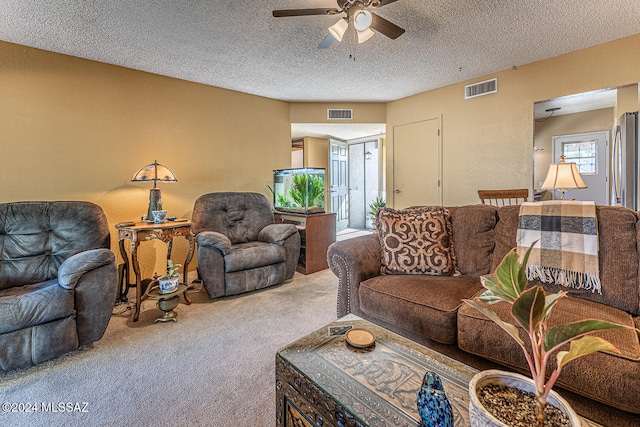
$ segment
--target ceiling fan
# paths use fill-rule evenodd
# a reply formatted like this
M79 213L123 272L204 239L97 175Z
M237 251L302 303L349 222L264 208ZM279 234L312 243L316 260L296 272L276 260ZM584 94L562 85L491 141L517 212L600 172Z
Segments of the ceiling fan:
M368 9L374 9L382 7L394 2L398 0L337 0L338 8L320 8L273 10L273 17L285 17L319 15L334 15L342 13L346 13L346 17L343 17L337 22L329 28L329 34L317 48L328 48L336 41L341 41L350 24L354 26L359 44L374 36L373 29L392 39L396 39L406 31L404 29L381 17Z

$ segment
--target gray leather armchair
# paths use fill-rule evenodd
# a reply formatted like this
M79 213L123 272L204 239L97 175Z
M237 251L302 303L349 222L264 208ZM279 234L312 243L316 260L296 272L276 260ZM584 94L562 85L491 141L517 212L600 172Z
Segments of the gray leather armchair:
M18 202L14 203L0 203L0 370L6 371L30 366L61 355L101 339L109 321L117 292L117 270L114 254L109 250L110 238L107 220L101 207L88 202Z
M274 216L269 202L265 196L258 193L222 192L203 195L196 200L192 216L193 228L198 246L198 274L211 298L238 294L282 283L293 278L299 257L300 245L300 236L295 226L290 224L274 224Z

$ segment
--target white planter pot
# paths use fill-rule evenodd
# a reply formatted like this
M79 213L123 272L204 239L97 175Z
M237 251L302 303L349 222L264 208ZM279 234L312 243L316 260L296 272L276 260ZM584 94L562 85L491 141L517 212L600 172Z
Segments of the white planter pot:
M473 377L469 385L470 402L469 409L470 423L471 427L509 427L496 418L484 408L477 397L476 390L488 384L498 384L506 386L515 387L525 391L535 393L535 386L531 378L515 373L497 370L488 370L480 372ZM572 426L579 427L582 425L579 417L565 400L552 390L547 399L548 404L555 406L565 413L569 420Z
M159 210L157 211L152 211L152 214L154 223L164 223L167 215L167 210Z
M174 276L169 279L163 278L158 280L159 285L159 289L162 294L166 294L174 292L178 289L179 284L180 276Z

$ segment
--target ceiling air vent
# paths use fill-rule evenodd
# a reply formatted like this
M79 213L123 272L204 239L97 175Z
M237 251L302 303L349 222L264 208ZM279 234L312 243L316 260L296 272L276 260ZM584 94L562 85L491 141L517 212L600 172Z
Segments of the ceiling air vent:
M353 118L353 110L351 109L327 109L327 119L330 120L352 120Z
M467 99L498 92L497 85L497 78L492 79L484 81L470 85L465 86L465 99Z

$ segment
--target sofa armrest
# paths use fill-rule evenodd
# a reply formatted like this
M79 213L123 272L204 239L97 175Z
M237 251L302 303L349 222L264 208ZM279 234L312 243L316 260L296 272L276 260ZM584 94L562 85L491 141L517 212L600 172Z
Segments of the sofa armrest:
M232 245L230 239L221 233L210 231L204 231L197 234L196 238L198 255L198 276L202 281L208 294L212 298L217 298L225 295L225 255L230 253Z
M271 224L264 227L260 232L258 236L259 241L281 245L285 248L285 280L291 280L295 273L299 258L300 250L300 235L295 225L291 224Z
M230 239L226 236L220 233L212 231L203 231L196 236L196 240L199 247L204 247L216 249L222 253L223 255L227 255L231 250L231 243Z
M69 290L74 289L82 276L86 273L108 264L115 264L115 255L109 249L95 249L78 253L70 257L63 262L58 270L58 283L64 288Z
M282 245L285 240L297 232L297 228L292 224L271 224L266 226L260 231L258 236L258 240L264 242L277 244Z
M339 278L337 309L338 318L350 313L359 314L359 305L358 290L360 283L373 277L380 275L381 263L381 250L377 235L373 234L333 243L329 248L327 256L330 269Z
M63 262L58 270L58 282L61 287L74 290L74 302L76 313L76 323L79 345L85 345L101 339L110 319L118 291L118 278L115 257L114 253L107 249L97 249L82 252L72 256Z

